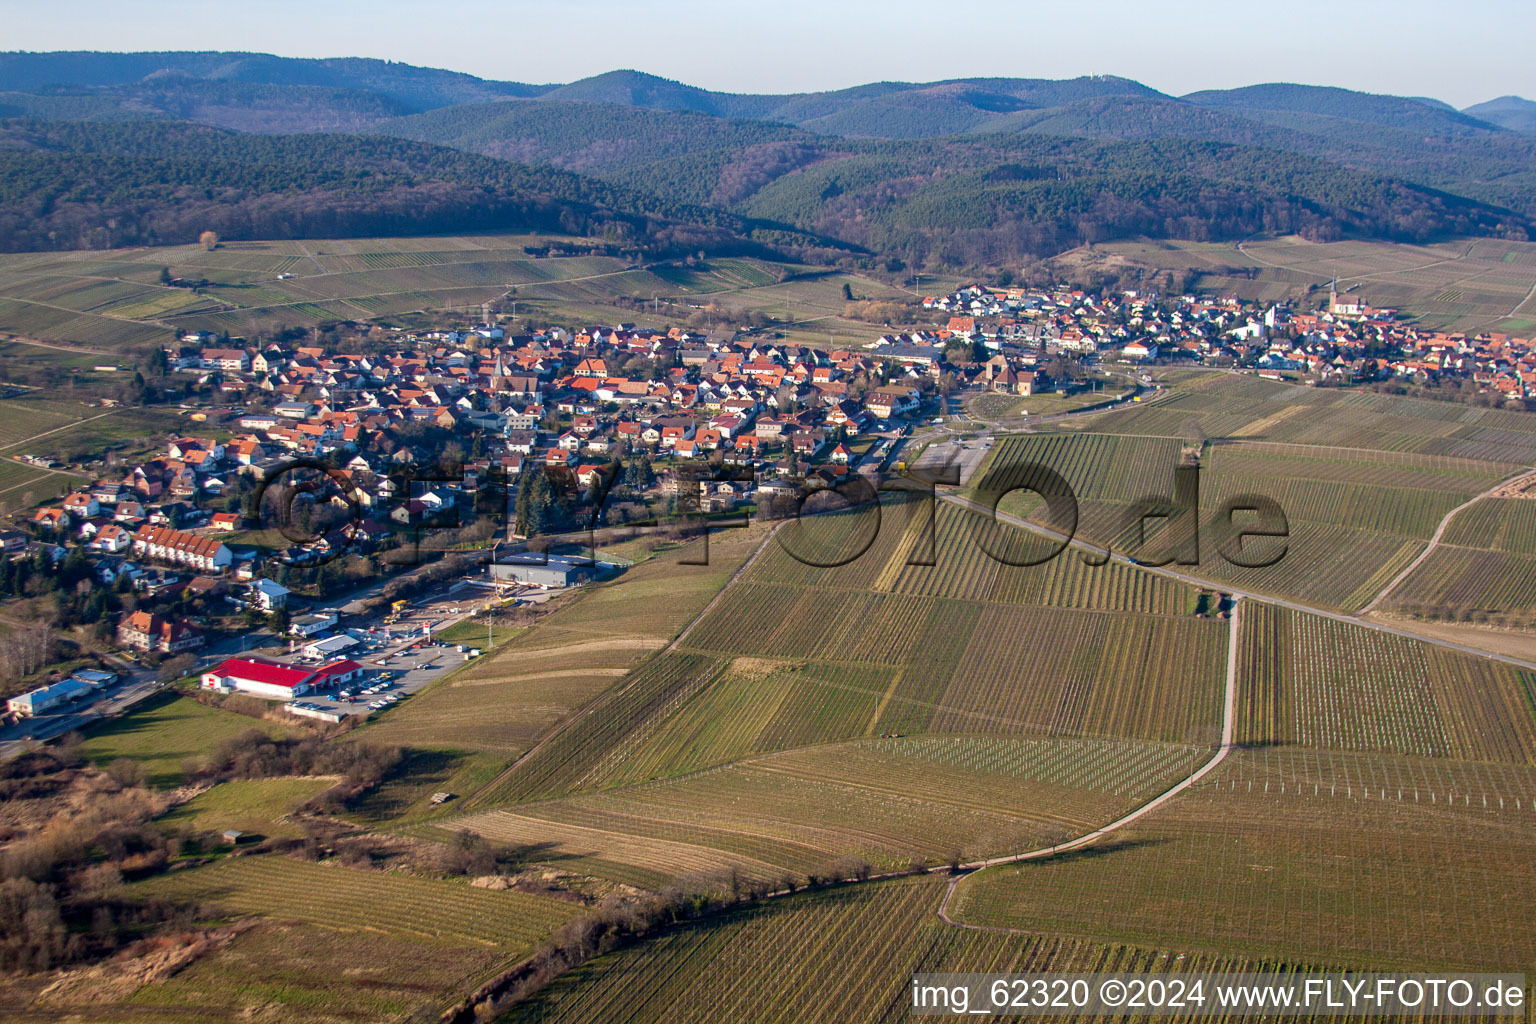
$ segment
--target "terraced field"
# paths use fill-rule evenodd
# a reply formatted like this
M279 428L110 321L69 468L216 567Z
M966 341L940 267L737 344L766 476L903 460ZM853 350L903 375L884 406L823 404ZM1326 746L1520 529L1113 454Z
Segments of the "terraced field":
M912 1019L910 977L917 972L1119 972L1272 971L1286 977L1301 966L1264 957L1210 954L1188 946L1131 945L1058 936L989 933L948 927L935 914L945 884L941 878L922 877L794 896L765 907L735 912L707 924L670 930L654 938L590 962L516 1009L509 1019L517 1024L580 1024L598 1020L620 1024L708 1024L728 1020L789 1024L864 1021L892 1024ZM1176 1022L1192 1018L1171 1015L1162 1019Z
M883 868L902 867L919 858L935 864L958 852L966 859L1016 852L1087 830L1112 818L1182 778L1210 755L1206 747L1111 741L928 736L868 739L814 746L745 760L668 779L444 821L443 828L466 827L499 842L546 848L597 874L642 884L694 871L733 862L747 875L774 880L786 871L802 875L821 872L847 856L860 856ZM626 764L617 779L632 774Z
M1346 610L1361 608L1420 552L1446 514L1469 498L1518 473L1522 467L1510 462L1411 452L1356 450L1283 442L1227 439L1204 441L1200 476L1201 542L1197 572L1215 581ZM1078 496L1077 536L1123 552L1159 560L1169 557L1153 528L1143 546L1136 501L1160 495L1163 505L1171 498L1178 442L1169 437L1153 448L1140 447L1158 439L1138 439L1119 456L1106 434L1013 437L998 445L980 475L978 487L1010 487L1022 470L1005 467L1037 462L1064 475ZM1288 533L1284 541L1251 541L1283 554L1271 564L1244 568L1219 552L1225 503L1252 495L1270 498L1282 508ZM1193 397L1228 389L1239 394L1220 399L1247 409L1249 387L1268 381L1210 373L1189 383ZM1038 497L1000 508L1042 525L1062 528ZM1124 482L1134 476L1116 458L1142 463L1137 483ZM1054 560L1064 572L1083 556L1069 552ZM988 550L1010 550L1007 539L981 543ZM1033 547L1044 552L1052 543L1039 537Z
M1490 621L1527 628L1536 623L1536 501L1523 498L1486 498L1457 514L1446 530L1441 543L1415 571L1398 585L1384 605L1387 610L1425 618Z
M1079 935L1101 940L1160 944L1173 939L1208 948L1301 959L1330 958L1356 965L1521 970L1536 962L1536 943L1523 910L1536 893L1528 866L1536 852L1536 779L1529 768L1381 757L1327 757L1305 752L1257 751L1229 760L1201 784L1129 828L1090 857L1060 859L983 871L960 884L950 914L962 922Z
M349 869L273 856L244 856L127 885L123 895L134 901L157 896L212 905L239 914L253 914L277 920L294 920L336 929L381 933L425 943L492 948L510 952L527 947L574 914L571 904L510 890L496 891L472 887L466 882L441 881L401 874Z
M1536 675L1503 664L1377 631L1261 604L1244 617L1238 742L1257 744L1292 744L1316 748L1518 763L1536 763Z

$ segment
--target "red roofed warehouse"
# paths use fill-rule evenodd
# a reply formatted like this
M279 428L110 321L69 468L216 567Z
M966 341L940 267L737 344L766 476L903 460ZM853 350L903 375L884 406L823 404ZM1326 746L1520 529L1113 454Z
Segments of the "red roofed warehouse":
M343 659L315 669L294 666L256 657L228 659L203 674L202 687L222 692L238 691L266 698L287 700L315 689L344 684L362 675L362 666L355 661Z

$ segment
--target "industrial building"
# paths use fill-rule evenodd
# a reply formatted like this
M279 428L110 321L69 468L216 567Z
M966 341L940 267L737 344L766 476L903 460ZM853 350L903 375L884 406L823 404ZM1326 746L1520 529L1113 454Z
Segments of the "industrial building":
M346 659L331 662L318 668L298 666L256 657L229 658L203 674L200 681L204 688L221 692L236 691L270 699L290 700L313 690L344 684L360 677L364 670L358 662Z
M8 700L7 707L10 712L19 717L28 717L44 713L95 692L96 687L83 679L67 678L50 685L35 689Z
M543 563L532 560L537 556L527 556L524 561L492 563L489 568L492 579L497 585L526 585L550 588L571 586L595 578L596 572L592 564L583 564L567 558L551 556Z

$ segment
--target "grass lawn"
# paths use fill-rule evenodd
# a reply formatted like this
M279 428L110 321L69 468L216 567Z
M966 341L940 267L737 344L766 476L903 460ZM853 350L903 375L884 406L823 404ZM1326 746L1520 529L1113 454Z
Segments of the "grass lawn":
M280 778L276 779L235 780L222 783L177 807L160 819L163 823L174 826L186 825L198 830L220 831L231 828L263 836L297 837L303 834L294 822L282 820L288 812L332 785L330 780L309 778Z
M151 700L133 712L87 731L80 753L93 762L103 764L119 758L130 758L143 764L149 785L164 787L179 784L184 760L205 758L223 740L252 728L259 729L271 735L293 735L300 730L209 707L192 699L168 694Z

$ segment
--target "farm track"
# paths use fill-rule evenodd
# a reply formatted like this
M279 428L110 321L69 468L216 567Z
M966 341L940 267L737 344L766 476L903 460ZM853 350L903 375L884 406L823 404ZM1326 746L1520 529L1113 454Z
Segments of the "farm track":
M1372 599L1369 603L1356 613L1357 618L1370 613L1422 564L1438 546L1445 532L1456 515L1483 499L1493 495L1505 487L1533 475L1536 471L1528 470L1503 480L1452 509L1441 519L1424 550L1387 583Z
M60 426L0 447L0 451L5 451L78 426L113 415L116 409L99 415L79 420L75 420Z
M565 718L504 769L482 786L479 791L493 790L516 771L518 767L532 758L576 724L601 711L629 690L629 685L606 690L576 713ZM769 530L759 545L726 580L720 589L694 618L667 644L652 655L651 660L663 656L677 648L697 624L705 618L723 598L730 586L748 570L766 548L777 532L778 525Z
M1271 604L1312 615L1400 636L1436 646L1501 662L1536 672L1536 661L1494 653L1469 645L1454 642L1416 631L1360 618L1356 615L1324 609L1302 602L1233 586L1225 581L1210 579L1166 568L1139 564L1127 556L1025 520L1007 513L995 512L983 504L956 494L940 494L940 498L985 515L995 515L999 521L1060 541L1065 541L1071 546L1150 573L1167 577L1189 585L1230 594L1235 599L1244 599Z
M1463 260L1469 256L1476 243L1468 245L1467 250L1460 255L1437 260L1416 266L1336 279L1339 283L1370 280L1374 278L1413 272ZM1235 247L1237 251L1261 264L1277 269L1314 276L1326 281L1330 276L1315 269L1289 266L1268 260L1252 251L1244 248L1245 239L1236 243Z
M957 922L948 915L949 904L960 882L966 877L988 867L1043 859L1084 848L1161 807L1197 783L1221 764L1234 749L1235 741L1238 671L1242 599L1238 598L1233 607L1230 619L1221 740L1211 758L1195 771L1162 793L1108 824L1069 841L1018 854L962 864L950 880L937 912L939 918L950 926L981 931L1018 932L1022 930Z

